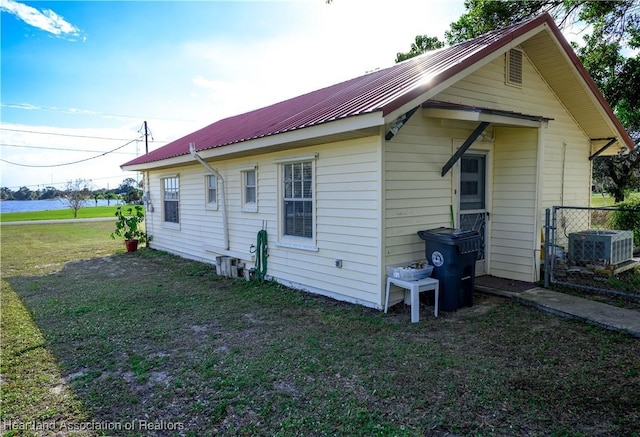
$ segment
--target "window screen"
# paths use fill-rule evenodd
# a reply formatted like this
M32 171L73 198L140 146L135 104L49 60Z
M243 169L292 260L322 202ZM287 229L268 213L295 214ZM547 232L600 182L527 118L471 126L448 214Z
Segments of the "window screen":
M284 235L294 236L308 238L313 238L313 167L311 161L286 164L283 167L283 183L284 231Z

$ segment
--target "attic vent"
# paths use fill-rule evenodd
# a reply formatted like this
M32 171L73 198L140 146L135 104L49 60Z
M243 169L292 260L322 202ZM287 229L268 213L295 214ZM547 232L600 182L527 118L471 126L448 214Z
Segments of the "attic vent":
M516 49L512 49L507 53L506 64L506 83L512 85L518 86L522 86L522 58L523 56L522 51Z

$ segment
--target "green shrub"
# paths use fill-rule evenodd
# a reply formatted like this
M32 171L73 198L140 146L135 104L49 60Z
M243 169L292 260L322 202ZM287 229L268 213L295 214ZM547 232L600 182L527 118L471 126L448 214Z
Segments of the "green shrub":
M629 230L633 231L634 239L634 246L640 246L640 196L632 196L623 202L616 204L619 209L612 214L609 225L610 229Z

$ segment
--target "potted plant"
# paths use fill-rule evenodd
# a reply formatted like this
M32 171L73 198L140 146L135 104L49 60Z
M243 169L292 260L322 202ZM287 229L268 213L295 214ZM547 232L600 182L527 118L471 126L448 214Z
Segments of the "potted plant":
M144 220L144 214L142 206L137 205L125 208L118 206L115 213L116 221L116 228L111 234L112 239L123 236L127 252L131 252L136 251L139 243L145 243L150 241L150 237L145 231L141 229L141 225Z

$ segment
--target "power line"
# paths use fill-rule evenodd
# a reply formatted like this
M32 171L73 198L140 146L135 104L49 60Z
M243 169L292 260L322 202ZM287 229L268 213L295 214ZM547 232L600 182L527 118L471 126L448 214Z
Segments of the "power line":
M88 161L94 159L101 157L114 152L138 140L142 137L138 137L116 148L111 150L89 158L84 159L66 163L49 165L32 165L24 164L13 162L0 158L0 161L10 164L23 167L38 168L48 168L64 166L75 164Z
M16 129L6 128L0 127L0 130L25 133L51 135L69 137L80 138L97 139L104 140L123 141L127 141L129 138L114 138L93 136L77 135L59 133L49 132L36 131Z
M31 146L26 145L12 144L0 143L0 146L13 147L33 149L52 150L64 151L75 152L89 152L93 153L97 152L96 150L80 149L74 149L58 147ZM113 152L117 154L132 155L136 154L132 152Z
M0 107L5 107L14 109L35 110L45 110L77 115L96 116L106 117L108 118L113 117L120 118L139 119L144 117L133 115L102 113L97 111L77 109L69 109L53 107L39 106L28 104L2 103ZM180 119L172 118L152 117L152 119L157 120L188 122L192 122L193 120Z
M6 128L0 127L0 130L16 132L36 134L51 135L69 137L78 138L97 139L101 140L124 141L128 141L128 138L117 138L103 137L93 136L77 135L58 133L27 130ZM160 140L156 141L151 134L153 142L167 143L173 140ZM137 132L141 132L142 128L141 129Z

